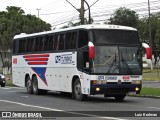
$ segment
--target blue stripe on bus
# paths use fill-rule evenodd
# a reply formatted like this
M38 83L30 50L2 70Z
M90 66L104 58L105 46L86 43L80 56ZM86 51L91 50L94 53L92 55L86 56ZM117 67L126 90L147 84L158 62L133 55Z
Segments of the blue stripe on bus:
M32 69L39 77L48 87L47 81L45 75L46 71L46 67L32 67Z

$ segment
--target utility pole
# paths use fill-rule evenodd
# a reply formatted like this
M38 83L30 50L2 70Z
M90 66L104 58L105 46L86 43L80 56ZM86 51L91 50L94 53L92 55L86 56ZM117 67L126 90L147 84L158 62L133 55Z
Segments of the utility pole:
M38 8L36 9L38 12L38 19L39 17L39 11L42 10Z
M91 22L91 16L90 18L91 15L90 8L91 7L100 0L96 0L96 3L95 1L90 7L89 5L86 0L81 0L81 7L82 8L78 9L72 4L67 0L66 0L69 4L77 10L80 14L81 25L85 24L84 23L84 14L86 10L89 10L89 25ZM84 1L87 5L88 7L89 8L85 10L84 7Z
M88 23L91 24L91 18L90 7L87 1L85 0L83 0L86 4L88 6L89 14L89 18Z
M149 34L149 41L151 48L152 51L154 49L152 43L151 30L150 16L150 1L148 0L148 20ZM153 70L152 59L151 57L151 70Z
M84 11L85 13L84 6L84 0L81 0L81 5L80 12L81 24L82 26L84 23Z

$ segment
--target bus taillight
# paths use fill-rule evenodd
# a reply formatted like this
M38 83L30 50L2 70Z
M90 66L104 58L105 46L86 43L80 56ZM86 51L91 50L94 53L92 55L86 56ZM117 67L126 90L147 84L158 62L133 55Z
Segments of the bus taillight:
M93 59L95 55L94 46L92 42L90 42L88 43L89 49L89 58L92 59Z
M146 50L147 59L151 59L152 57L152 53L151 49L148 44L144 43L142 43L142 48L143 46Z

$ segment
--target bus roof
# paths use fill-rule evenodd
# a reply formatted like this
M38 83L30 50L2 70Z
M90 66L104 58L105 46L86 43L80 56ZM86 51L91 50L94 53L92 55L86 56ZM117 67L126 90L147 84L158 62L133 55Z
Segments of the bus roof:
M15 35L14 38L15 39L27 37L29 37L41 35L54 33L58 32L56 33L60 32L64 32L63 31L65 32L66 31L80 29L88 29L86 30L91 29L113 29L122 30L126 30L137 31L137 29L131 27L116 25L82 25L78 26L72 27L62 29L58 29L49 31L42 32L30 34L22 33L18 35Z

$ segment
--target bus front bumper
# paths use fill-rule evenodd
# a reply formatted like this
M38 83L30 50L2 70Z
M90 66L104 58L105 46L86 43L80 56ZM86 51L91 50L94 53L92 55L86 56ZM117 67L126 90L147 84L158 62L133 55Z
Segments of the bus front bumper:
M100 94L106 94L110 95L115 94L126 94L130 92L134 92L135 94L139 94L141 90L142 85L140 84L93 84L91 85L91 89L90 93L91 95Z

